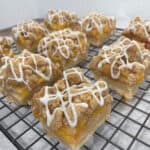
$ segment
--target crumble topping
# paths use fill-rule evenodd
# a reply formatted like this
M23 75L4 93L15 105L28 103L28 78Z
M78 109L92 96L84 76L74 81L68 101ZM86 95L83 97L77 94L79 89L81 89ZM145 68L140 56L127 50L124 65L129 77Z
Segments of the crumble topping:
M53 28L53 25L55 29L55 24L56 24L60 25L60 29L63 29L64 27L68 27L77 21L77 19L78 19L76 14L74 12L70 12L65 10L49 10L48 13L47 17L45 18L45 22Z
M87 40L85 34L78 31L72 31L69 29L64 29L64 30L53 32L48 35L41 40L38 46L38 52L45 56L49 57L55 62L59 61L62 65L63 62L65 66L65 62L68 60L76 62L79 60L80 61L79 57L80 58L84 59L87 54L88 46Z

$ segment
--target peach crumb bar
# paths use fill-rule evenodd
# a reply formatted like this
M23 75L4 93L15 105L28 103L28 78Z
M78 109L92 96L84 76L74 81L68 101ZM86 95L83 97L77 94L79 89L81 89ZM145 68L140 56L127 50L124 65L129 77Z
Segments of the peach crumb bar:
M132 98L136 91L138 87L144 80L147 74L149 73L150 69L150 54L149 50L146 49L137 42L133 40L131 40L125 37L121 37L118 41L113 44L109 46L105 46L100 50L98 55L93 57L89 65L89 67L92 71L94 74L96 79L103 78L113 90L117 91L120 95L124 96L126 101Z
M61 30L67 28L72 28L77 21L78 19L77 15L73 12L70 12L66 10L61 10L51 9L53 10L49 10L47 16L45 17L44 22L49 31L54 31Z
M40 40L45 36L46 36L48 32L47 31L45 27L41 24L35 21L31 20L32 21L26 21L28 22L21 23L16 26L12 28L12 34L17 45L17 48L22 51L24 49L26 49L33 52L36 52L36 49Z
M106 82L102 80L92 83L84 75L81 68L71 68L63 71L63 78L59 80L52 86L47 86L43 87L40 91L34 94L31 105L34 116L42 122L47 133L50 137L54 137L68 146L72 150L79 150L81 147L95 131L99 126L107 120L110 114L112 98L108 91L108 88Z
M26 50L25 50L19 55L17 55L12 58L8 57L4 57L3 61L4 61L3 65L0 69L0 90L7 98L10 102L14 102L21 105L25 105L29 103L30 103L31 98L35 91L39 90L41 86L47 84L51 84L58 79L61 75L61 69L58 64L53 64L53 62L49 59L42 56L38 54L34 54Z
M82 62L87 58L88 50L88 46L87 39L85 34L79 31L73 31L69 29L64 29L64 30L52 32L47 36L43 38L40 42L38 46L38 53L44 56L48 57L54 62L55 62L59 63L62 67L64 69L75 66L76 65Z
M90 13L88 16L84 17L81 21L82 30L85 34L86 33L89 43L94 46L99 46L103 44L106 40L108 40L109 37L114 34L116 27L116 21L114 17L104 15L100 13L94 12L95 13Z

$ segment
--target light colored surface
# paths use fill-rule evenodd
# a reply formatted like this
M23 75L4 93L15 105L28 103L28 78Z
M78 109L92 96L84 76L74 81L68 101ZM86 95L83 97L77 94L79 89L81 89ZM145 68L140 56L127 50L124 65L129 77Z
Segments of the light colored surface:
M0 150L17 150L10 142L0 130Z
M28 20L32 18L36 18L37 16L37 7L35 6L36 2L35 1L37 0L12 0L14 1L6 0L0 0L0 11L1 9L0 18L0 28L4 28L9 26L12 25L17 24L15 23L22 22L24 20Z
M75 11L79 16L83 16L89 14L87 13L95 11L102 12L108 15L112 15L116 17L118 21L118 26L122 26L122 22L124 22L123 26L133 17L139 15L140 15L148 19L150 18L150 8L149 10L150 1L148 0L96 0L54 0L56 1L48 0L13 0L14 1L6 0L0 0L0 11L1 9L0 18L0 28L4 28L15 24L23 21L24 20L29 20L33 18L42 17L46 15L48 9L53 9L51 8L60 9L66 9L71 11Z

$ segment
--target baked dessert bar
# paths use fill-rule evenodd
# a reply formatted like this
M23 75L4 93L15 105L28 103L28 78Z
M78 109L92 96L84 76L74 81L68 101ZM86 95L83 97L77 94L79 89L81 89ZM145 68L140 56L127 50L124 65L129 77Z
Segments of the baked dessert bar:
M107 81L109 87L116 91L121 95L124 96L126 101L132 98L138 87L144 80L146 76L150 70L150 52L135 41L124 37L121 37L117 42L109 46L104 46L99 52L99 54L92 59L89 65L89 67L93 72L96 78L97 79L101 78Z
M63 71L63 78L57 82L52 86L46 86L42 88L39 92L34 94L32 101L32 109L34 116L42 122L46 131L49 136L54 137L64 143L72 150L79 150L80 148L103 122L107 120L110 114L112 98L108 91L107 83L102 80L97 81L93 84L84 76L82 70L79 68L73 68Z
M47 36L43 38L40 42L38 46L38 53L42 54L44 56L48 57L54 62L58 62L62 67L66 69L67 68L72 67L80 63L86 59L88 52L88 44L86 36L84 33L77 31L73 31L69 29L63 29L65 30L56 31L51 33Z
M13 39L11 37L3 36L5 37L0 37L0 58L6 56L11 56L9 57L13 56L13 47L12 49Z
M129 38L137 40L143 43L146 48L150 49L150 21L147 21L143 19L144 18L138 16L131 20L127 28L126 27L122 33L125 36L129 37Z
M6 56L9 57L13 57L14 54L12 46L13 42L13 39L11 37L3 36L5 37L0 37L0 67L2 64L2 58Z
M51 84L59 78L62 74L61 70L58 64L53 64L51 60L42 56L38 54L33 54L30 52L26 50L24 50L21 54L16 56L12 58L8 57L4 57L3 62L4 60L4 64L0 69L0 90L7 98L10 102L14 102L21 105L25 105L29 103L34 92L35 92L40 89L42 85L49 84Z
M90 13L89 15L82 19L82 28L83 32L85 32L88 38L90 44L94 46L99 46L105 42L112 34L114 34L116 26L116 21L114 17L106 16L102 14L98 13Z
M16 27L12 28L12 31L14 39L17 45L19 50L27 49L33 52L35 52L39 42L45 35L46 37L47 31L44 27L45 26L43 26L37 22L32 20L33 21L29 21L21 24L18 24Z
M67 28L71 28L76 23L78 19L77 15L73 12L71 12L64 10L49 10L47 16L45 18L45 24L50 31L63 30L61 29Z

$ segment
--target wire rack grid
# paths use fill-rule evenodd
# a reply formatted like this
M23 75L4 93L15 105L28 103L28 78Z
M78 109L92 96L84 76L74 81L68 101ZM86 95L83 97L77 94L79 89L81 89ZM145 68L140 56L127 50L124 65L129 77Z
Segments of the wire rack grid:
M111 90L114 100L112 106L112 112L110 117L108 121L99 128L91 138L81 149L84 150L150 150L150 96L148 92L147 92L150 88L150 76L149 74L146 80L139 88L133 99L128 104L122 101L123 98ZM39 121L34 118L31 111L29 107L21 107L14 104L9 104L4 96L0 94L0 129L8 138L15 146L18 150L66 150L66 148L60 143L54 139L49 139L43 131L42 126ZM100 48L90 47L89 53L86 62L79 66L85 69L85 75L93 81L95 81L91 73L88 69L87 65L93 56L97 54ZM115 35L110 38L105 44L109 45L115 41L119 38L122 30L117 28Z

